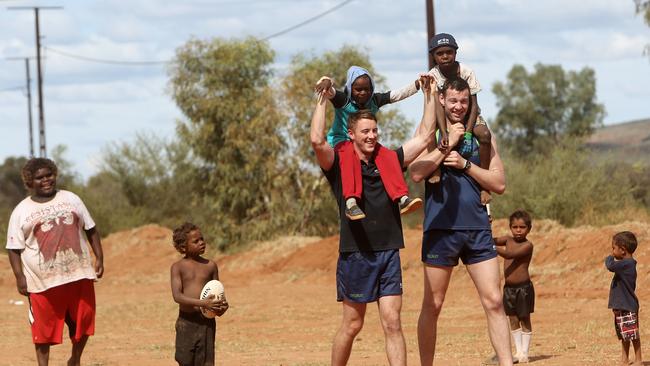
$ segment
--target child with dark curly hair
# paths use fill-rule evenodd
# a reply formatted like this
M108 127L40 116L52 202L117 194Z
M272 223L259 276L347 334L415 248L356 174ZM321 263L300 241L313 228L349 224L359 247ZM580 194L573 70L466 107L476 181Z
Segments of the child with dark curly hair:
M18 204L12 212L7 230L7 251L16 282L17 291L29 299L29 320L38 365L48 365L51 345L61 344L64 324L68 326L72 347L68 365L79 365L83 351L90 336L94 335L96 308L94 282L104 274L103 253L99 232L87 208L79 196L71 192L57 188L58 168L52 160L44 158L33 158L28 160L22 170L22 179L31 194Z
M636 268L636 260L632 257L638 245L636 237L632 232L624 231L614 235L612 239L612 254L605 259L606 268L614 274L610 287L608 307L613 311L616 334L622 345L621 365L628 365L630 343L632 343L635 353L634 365L643 365L642 359L639 327L638 320L639 302L635 293L637 273Z
M216 323L214 318L204 318L199 308L206 308L215 312L218 317L224 314L229 305L225 299L216 299L213 294L204 299L200 299L200 293L204 285L211 280L219 280L218 268L215 262L200 256L205 253L206 244L200 229L194 224L186 222L173 231L173 245L184 257L176 262L171 267L171 286L173 298L179 305L179 314L175 327L176 331L175 358L179 365L215 365L215 345Z

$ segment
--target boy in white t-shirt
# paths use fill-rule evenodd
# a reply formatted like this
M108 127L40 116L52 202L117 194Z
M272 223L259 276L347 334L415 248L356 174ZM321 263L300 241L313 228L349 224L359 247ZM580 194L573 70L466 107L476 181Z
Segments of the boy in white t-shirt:
M32 158L24 166L22 172L23 182L31 192L31 196L26 198L17 205L11 215L7 232L7 249L18 292L29 297L31 329L38 365L48 365L50 345L61 343L64 322L68 325L72 342L72 351L67 365L79 365L82 353L89 336L94 334L95 322L95 307L94 280L103 276L103 254L99 235L94 222L80 198L72 192L56 189L57 167L53 161L43 158ZM91 248L95 258L90 253Z

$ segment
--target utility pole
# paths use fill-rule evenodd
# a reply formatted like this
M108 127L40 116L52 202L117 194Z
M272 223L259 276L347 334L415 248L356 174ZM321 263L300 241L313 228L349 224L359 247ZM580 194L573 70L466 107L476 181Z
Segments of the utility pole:
M435 35L435 27L434 4L434 0L425 0L426 4L427 33L427 51L429 63L429 69L431 69L435 66L434 63L433 55L428 52L429 48L429 42Z
M29 144L30 152L29 158L34 157L33 128L32 115L31 88L30 65L30 57L26 57L22 58L18 57L6 58L9 60L17 60L24 59L25 64L26 76L26 93L27 97L28 117Z
M8 10L34 10L35 18L36 48L37 70L38 99L39 115L39 157L47 157L44 112L43 89L42 83L43 84L41 60L41 49L40 40L39 11L40 9L47 10L58 10L63 9L63 7L57 6L45 6L41 7L9 7Z

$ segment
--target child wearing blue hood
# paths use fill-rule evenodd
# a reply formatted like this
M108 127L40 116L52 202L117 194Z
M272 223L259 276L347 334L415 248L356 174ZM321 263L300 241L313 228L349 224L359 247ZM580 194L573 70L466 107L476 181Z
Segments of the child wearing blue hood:
M375 115L383 105L404 99L408 95L403 90L374 93L374 83L368 71L360 66L351 66L347 72L347 79L344 91L333 90L331 78L324 76L316 83L316 91L325 93L330 99L335 109L335 115L333 123L327 135L327 142L338 151L342 182L343 197L347 200L345 214L351 220L357 220L365 218L365 214L356 202L361 202L362 186L361 162L350 142L348 132L348 118L351 114L364 109L369 110ZM422 206L422 200L418 198L413 199L408 196L408 187L403 176L403 172L395 152L378 144L375 153L374 159L380 174L382 182L390 198L399 205L400 213L405 214L413 211Z

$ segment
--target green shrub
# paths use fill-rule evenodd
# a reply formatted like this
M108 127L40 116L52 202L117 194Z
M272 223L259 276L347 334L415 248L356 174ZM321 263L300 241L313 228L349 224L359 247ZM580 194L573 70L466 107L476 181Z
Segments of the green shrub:
M508 217L511 212L519 208L524 208L537 218L546 218L556 220L566 226L572 226L580 224L611 224L612 219L624 220L626 215L617 215L616 212L644 212L642 206L636 202L634 197L635 187L631 181L629 171L621 168L616 169L607 163L591 159L589 152L581 148L582 144L570 144L565 141L554 148L551 153L545 155L517 156L506 151L503 156L507 180L507 189L503 196L495 196L492 204L493 212L496 218Z

